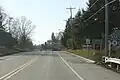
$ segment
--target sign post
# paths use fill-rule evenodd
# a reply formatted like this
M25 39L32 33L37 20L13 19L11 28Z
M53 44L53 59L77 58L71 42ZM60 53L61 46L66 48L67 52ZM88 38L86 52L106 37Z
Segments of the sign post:
M87 48L87 52L89 49L90 39L86 39Z
M108 41L109 45L108 46L108 52L109 50L108 55L110 58L111 54L111 48L112 44L111 41Z
M100 51L102 51L103 41L101 41L100 46Z

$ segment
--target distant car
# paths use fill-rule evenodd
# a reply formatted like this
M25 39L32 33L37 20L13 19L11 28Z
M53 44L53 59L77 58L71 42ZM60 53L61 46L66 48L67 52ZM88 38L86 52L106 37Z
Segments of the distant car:
M59 49L53 48L52 51L59 51Z

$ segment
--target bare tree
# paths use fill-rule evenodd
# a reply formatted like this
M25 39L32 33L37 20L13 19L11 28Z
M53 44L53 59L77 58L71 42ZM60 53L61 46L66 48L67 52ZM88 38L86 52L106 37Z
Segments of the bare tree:
M8 18L6 13L4 13L4 11L2 7L0 7L0 29L5 30L6 28L7 23L8 25Z
M32 41L30 37L31 37L32 32L35 27L36 26L32 24L32 22L25 17L23 16L20 18L15 19L15 18L10 17L5 13L3 8L1 6L0 8L0 31L3 31L7 33L5 34L9 34L11 37L12 38L16 40L17 40L17 42L21 45L23 46L21 47L27 47L24 45L30 45L31 44L32 46Z
M18 19L14 19L9 26L10 26L9 29L10 34L15 38L18 40L20 37L20 33L19 26L20 28L19 20Z
M35 24L34 26L30 20L27 20L27 18L23 16L22 17L18 19L14 19L11 23L10 31L13 37L16 38L20 45L21 44L23 46L27 45L25 44L29 42L26 41L30 41L28 39L30 38L33 30L34 30L35 26Z
M21 17L20 22L19 20L20 24L19 31L20 31L20 35L25 37L26 38L30 36L32 32L35 27L36 26L31 24L33 23L31 21L26 19L26 17Z

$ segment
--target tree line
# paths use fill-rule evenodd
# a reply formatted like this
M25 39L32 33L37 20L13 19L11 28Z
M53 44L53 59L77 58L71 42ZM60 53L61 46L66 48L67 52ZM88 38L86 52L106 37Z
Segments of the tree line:
M85 44L85 40L86 38L93 39L103 39L104 41L105 27L105 0L98 0L96 3L96 0L88 0L86 9L79 9L75 16L72 19L70 18L67 20L64 32L63 31L63 35L61 41L61 42L64 46L65 47L71 49L80 49L83 43L84 44ZM120 29L120 4L119 0L117 0L113 2L108 5L108 11L109 15L108 13L109 19L109 27L108 31L110 35L115 29ZM113 0L107 0L110 2ZM97 13L97 14L94 13L98 12Z
M4 40L3 42L6 41L4 45L8 47L13 47L13 46L21 48L31 48L33 47L32 38L31 40L31 35L35 27L35 25L33 25L31 21L26 18L25 16L21 16L20 18L15 18L11 17L5 13L4 9L1 7L0 8L0 35L1 33L0 38L1 39L0 42L1 40L0 44L2 43L2 39ZM3 33L5 34L2 34Z

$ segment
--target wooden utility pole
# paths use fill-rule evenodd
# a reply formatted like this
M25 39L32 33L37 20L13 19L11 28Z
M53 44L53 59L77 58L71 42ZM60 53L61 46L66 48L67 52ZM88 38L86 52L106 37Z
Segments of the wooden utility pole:
M71 27L72 29L72 25L71 20L73 19L72 16L72 10L76 8L72 8L70 5L70 8L65 8L70 10L71 17L70 15L70 21ZM74 41L75 43L73 33L73 31L72 34L72 50L74 46Z
M70 10L70 15L71 13L70 19L72 19L72 10L76 8L72 8L70 5L70 8L65 8Z
M109 55L108 54L108 29L109 25L108 20L109 22L108 11L108 6L110 5L107 5L106 4L108 4L108 0L105 0L105 4L106 5L105 7L105 56Z

